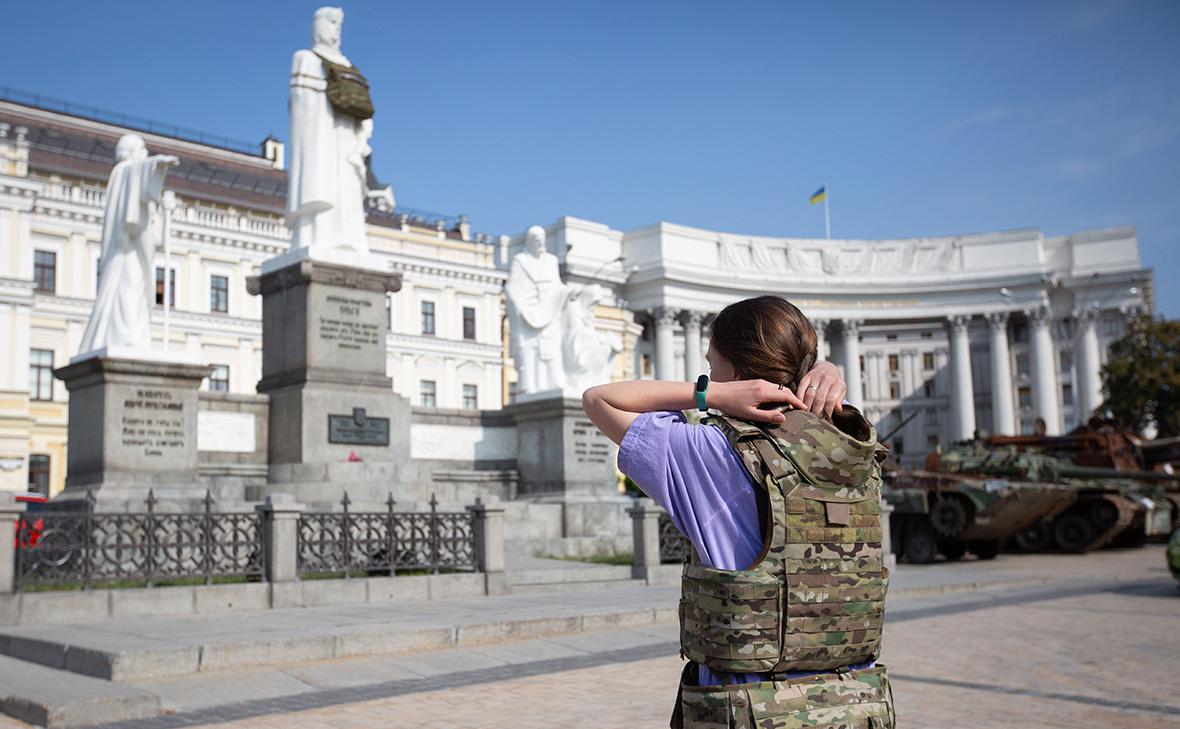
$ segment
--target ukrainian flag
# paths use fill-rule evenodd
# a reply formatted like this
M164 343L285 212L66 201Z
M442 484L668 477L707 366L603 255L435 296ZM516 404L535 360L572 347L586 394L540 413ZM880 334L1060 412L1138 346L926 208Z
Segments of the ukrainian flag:
M826 186L822 186L810 196L809 201L812 205L823 201L826 199Z

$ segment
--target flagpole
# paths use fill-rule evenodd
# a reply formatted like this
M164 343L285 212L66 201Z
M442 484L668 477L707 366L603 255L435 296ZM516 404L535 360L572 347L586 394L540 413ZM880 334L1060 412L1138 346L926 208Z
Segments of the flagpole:
M831 240L830 221L829 204L828 200L830 196L830 191L827 190L825 182L824 189L825 193L824 198L825 224L825 229L826 239Z

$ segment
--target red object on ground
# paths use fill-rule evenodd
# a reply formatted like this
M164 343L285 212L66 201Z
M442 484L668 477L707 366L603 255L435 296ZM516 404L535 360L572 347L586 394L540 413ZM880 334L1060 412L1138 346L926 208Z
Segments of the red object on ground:
M14 541L15 548L19 549L23 546L27 548L35 547L39 540L44 527L43 519L37 518L30 523L28 518L23 517L16 522ZM31 492L16 495L16 501L24 503L46 503L48 498L38 493ZM28 534L24 544L21 543L20 538L22 534Z

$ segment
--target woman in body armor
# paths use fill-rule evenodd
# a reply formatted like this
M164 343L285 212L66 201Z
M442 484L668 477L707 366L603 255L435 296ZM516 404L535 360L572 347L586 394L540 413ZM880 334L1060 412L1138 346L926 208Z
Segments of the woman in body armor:
M691 561L685 566L680 604L681 652L688 659L672 719L672 727L736 727L782 729L817 727L893 729L892 698L883 666L877 664L888 574L882 563L880 511L880 462L885 454L872 426L856 409L841 404L845 385L830 363L815 363L816 333L798 308L778 297L766 296L734 303L717 315L707 356L713 381L702 375L694 391L691 383L641 381L613 383L586 390L583 406L595 425L620 446L618 467L665 510L694 547ZM692 408L709 414L698 424L690 424L680 411Z

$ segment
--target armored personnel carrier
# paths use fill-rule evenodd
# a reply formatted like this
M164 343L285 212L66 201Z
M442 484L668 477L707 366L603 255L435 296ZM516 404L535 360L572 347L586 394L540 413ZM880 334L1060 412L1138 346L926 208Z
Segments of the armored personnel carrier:
M1002 477L970 476L931 470L917 471L894 469L885 472L885 499L893 508L890 524L894 546L900 557L915 563L931 563L940 553L949 561L958 560L969 552L984 560L996 558L1005 541L1037 523L1067 508L1076 498L1076 491L1060 484L1019 481Z

